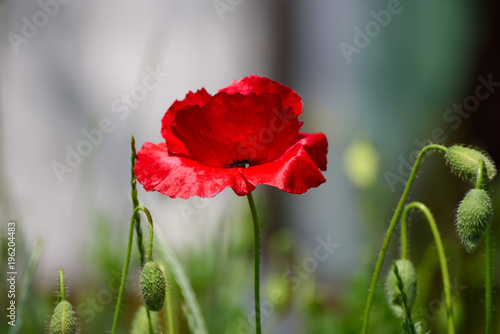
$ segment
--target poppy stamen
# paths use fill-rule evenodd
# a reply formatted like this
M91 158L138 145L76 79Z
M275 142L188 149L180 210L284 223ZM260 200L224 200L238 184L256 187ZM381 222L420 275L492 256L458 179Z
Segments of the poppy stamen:
M232 160L234 161L230 164L229 168L248 168L250 165L250 161L249 159L245 159L243 160Z

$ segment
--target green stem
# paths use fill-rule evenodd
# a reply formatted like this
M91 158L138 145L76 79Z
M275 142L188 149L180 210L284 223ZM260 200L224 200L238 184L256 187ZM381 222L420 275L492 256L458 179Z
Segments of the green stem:
M429 209L422 202L413 202L408 204L403 212L402 221L406 222L409 214L412 209L418 209L424 214L432 232L435 242L439 258L443 282L443 287L445 295L445 302L447 313L448 334L455 334L452 300L451 295L451 286L446 256L443 245L437 225L433 216Z
M147 216L148 216L149 228L149 244L148 257L148 261L153 261L153 240L154 232L153 221L148 210L146 209L148 211L145 211ZM150 332L150 334L154 334L152 319L151 318L149 309L147 309L147 313ZM140 223L140 219L138 220L135 221Z
M167 316L168 330L168 334L175 334L174 321L173 313L172 308L172 303L171 290L169 287L166 292L166 300Z
M59 271L59 294L58 303L63 300L65 300L65 293L64 274L64 270L61 268Z
M478 170L476 180L475 188L477 189L481 189L483 188L483 184L488 182L484 182L484 177L486 173L484 173L484 161L482 160L480 160L478 164Z
M150 334L155 334L154 331L151 318L150 310L147 307L146 309L147 315L149 327L149 330Z
M407 231L407 219L406 221L404 214L401 223L401 259L407 259L408 250Z
M134 211L139 205L139 201L138 201L136 184L137 182L136 176L134 172L134 169L136 158L135 139L132 135L131 142L131 195L133 207ZM140 216L138 212L134 218L134 223L136 231L137 237L137 248L138 246L141 268L144 266L145 256L144 252L143 239L142 231L140 223Z
M486 320L485 333L490 334L492 333L492 265L491 242L491 222L486 230L485 237L485 291L485 304Z
M153 242L154 230L153 223L152 219L150 220L149 221L149 242L148 257L148 261L152 261L153 259Z
M254 228L254 281L255 303L255 311L256 315L255 319L256 331L257 334L261 334L261 324L260 301L260 232L259 223L253 197L251 192L247 196L252 216Z
M129 234L127 250L126 256L120 287L119 293L116 306L113 323L112 334L116 334L118 327L118 322L122 303L126 282L131 253L135 221L135 217L138 212L142 211L146 214L149 221L152 222L151 216L149 212L146 207L141 206L137 206L134 210L131 217Z
M139 203L137 195L137 190L136 186L137 180L134 170L136 159L135 139L132 135L131 142L131 195L134 212L139 206ZM141 220L138 211L133 217L134 224L137 236L137 245L139 253L141 268L144 266L145 258L144 251L142 230L141 225ZM148 260L152 261L153 233L152 220L149 211L145 211L148 217L148 220L150 224L150 244ZM153 328L149 309L147 309L147 313L150 333L153 334Z
M401 213L417 173L419 167L425 154L432 150L439 150L446 152L447 148L441 145L431 144L421 150L415 162L414 166L407 183L404 191L394 214L386 234L376 265L373 277L371 283L368 297L365 309L363 320L362 334L366 334L368 330L368 325L371 307L377 283L385 256L393 231Z
M485 235L485 334L492 334L492 274L491 231L491 221L487 228ZM486 192L489 191L489 185L487 176L487 172L485 169L484 162L485 161L481 160L478 165L478 171L475 188L480 189L484 188Z

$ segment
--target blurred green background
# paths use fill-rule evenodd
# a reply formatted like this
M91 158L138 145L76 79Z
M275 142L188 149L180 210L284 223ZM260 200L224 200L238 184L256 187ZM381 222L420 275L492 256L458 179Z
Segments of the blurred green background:
M391 215L403 190L413 152L430 141L446 145L462 143L478 146L500 162L499 132L500 86L498 4L493 1L442 0L360 1L243 0L95 1L5 1L0 1L1 80L0 87L0 199L2 268L6 268L6 222L17 221L16 262L18 267L17 286L21 294L23 278L29 283L28 298L18 333L44 333L57 298L57 271L64 267L68 283L67 294L80 316L82 333L106 333L111 329L117 286L124 259L130 213L130 136L135 135L138 148L146 141L160 142L160 119L175 99L183 99L187 92L205 87L211 94L248 74L263 75L294 88L304 101L303 132L325 132L329 141L327 183L298 197L261 185L255 195L262 222L262 301L271 301L262 322L265 333L358 333L374 265ZM156 193L146 193L139 186L139 198L151 211L158 227L179 258L193 286L209 332L229 334L251 332L247 321L253 309L252 232L247 201L226 190L213 199L172 200ZM426 202L436 218L445 243L455 300L457 333L482 333L484 329L483 245L473 256L464 252L453 225L456 207L470 186L450 173L437 152L425 160L409 199ZM434 333L445 333L441 278L431 234L420 214L410 216L410 258L417 267L419 292L413 315ZM114 128L77 163L62 174L54 171L54 162L65 164L68 153L86 139L84 132L98 129L104 119L110 120ZM370 321L371 333L400 333L401 322L389 312L381 282L378 287ZM138 282L139 266L134 252L119 332L127 333L140 303ZM188 333L188 323L182 310L183 299L175 282L171 282L178 333ZM151 71L158 73L158 86L130 103L134 90ZM338 245L325 261L312 261L320 238ZM384 265L382 279L398 255L398 228ZM41 246L31 279L25 273L39 239ZM0 307L5 311L8 302L6 278L0 282ZM494 309L494 333L500 333L500 318ZM7 331L7 317L2 317L0 334ZM494 285L500 285L500 272L494 272ZM500 205L492 184L495 211ZM494 264L498 264L498 247L494 244ZM498 230L496 217L493 222L494 237ZM494 305L498 309L498 296L494 294Z

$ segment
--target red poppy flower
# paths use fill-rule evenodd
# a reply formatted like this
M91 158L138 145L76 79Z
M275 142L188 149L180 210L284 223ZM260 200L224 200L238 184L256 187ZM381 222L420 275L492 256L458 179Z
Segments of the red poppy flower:
M254 190L256 184L268 184L289 193L298 194L306 192L309 188L318 186L326 181L320 170L326 170L327 139L323 133L298 133L302 123L297 120L302 111L302 104L300 96L288 87L266 78L252 75L230 85L213 96L202 89L195 93L189 92L184 100L174 102L163 117L161 133L166 142L158 144L146 142L138 153L134 170L139 181L147 191L154 190L171 197L187 198L191 196L213 197L227 187L231 187L237 195L243 196Z

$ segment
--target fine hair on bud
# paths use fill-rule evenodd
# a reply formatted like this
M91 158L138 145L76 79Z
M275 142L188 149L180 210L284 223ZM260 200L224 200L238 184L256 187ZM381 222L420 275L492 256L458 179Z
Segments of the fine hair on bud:
M491 158L478 150L469 147L459 146L452 146L447 149L445 156L446 160L452 171L462 178L473 182L476 180L479 163L482 159L486 168L486 173L489 180L492 180L495 176L497 172L496 168Z
M75 313L71 304L66 300L61 300L57 305L52 316L49 327L49 334L71 334L78 333L78 322Z
M403 287L405 291L409 308L411 309L416 299L416 274L412 262L406 259L398 259L395 263L400 277L403 283ZM403 299L401 291L398 285L398 279L394 271L391 268L386 280L386 296L389 304L395 315L401 318L405 318L405 313L403 307Z
M133 321L131 334L150 334L149 326L149 322L147 314L147 310L146 306L142 305L137 312ZM159 333L159 328L158 313L151 312L150 314L153 331L155 333Z
M148 261L144 266L142 272L141 271L140 284L141 292L145 303L149 310L154 311L160 311L163 307L165 299L166 287L166 280L164 275L158 264L152 261Z
M473 253L481 241L492 218L493 214L492 200L487 191L480 189L471 189L466 195L458 207L456 225L458 233L468 253Z

